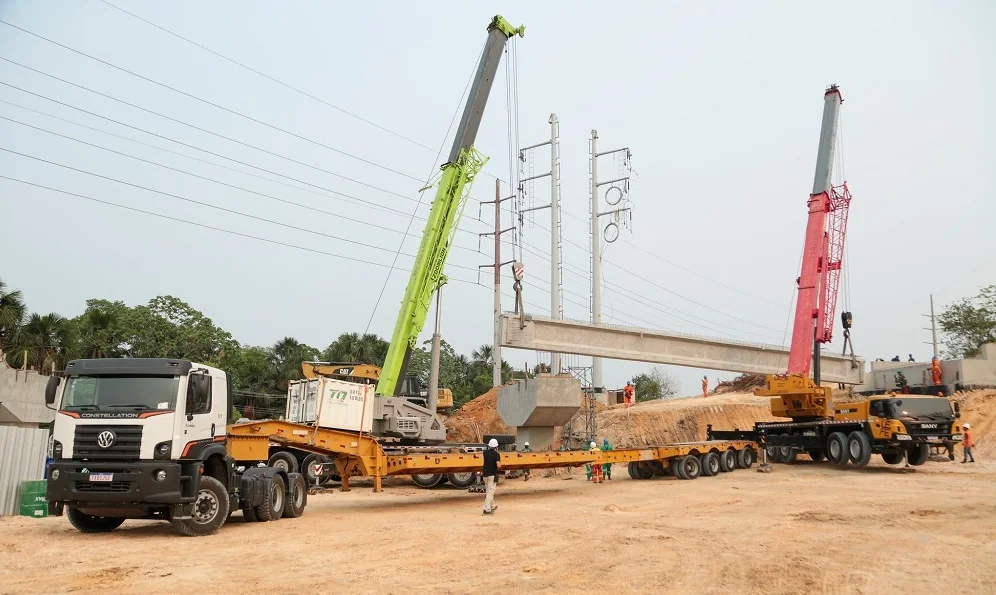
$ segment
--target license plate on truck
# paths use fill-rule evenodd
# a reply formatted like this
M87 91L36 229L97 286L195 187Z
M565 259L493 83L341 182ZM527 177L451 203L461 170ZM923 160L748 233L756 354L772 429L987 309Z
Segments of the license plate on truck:
M111 482L113 479L113 473L91 473L89 476L89 482Z

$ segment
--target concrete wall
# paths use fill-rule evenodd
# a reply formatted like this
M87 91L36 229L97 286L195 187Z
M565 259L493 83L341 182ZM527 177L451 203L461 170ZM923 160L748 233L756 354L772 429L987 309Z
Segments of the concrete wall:
M49 378L30 370L25 371L8 368L4 363L0 362L0 424L37 424L51 422L54 418L55 412L46 407L44 399L45 388Z
M996 387L996 343L991 343L982 347L979 357L941 361L942 384L951 386L978 387ZM898 371L902 371L911 387L931 386L930 362L889 362L873 361L871 365L871 371L866 374L866 383L853 387L856 392L886 391L895 389L895 377Z

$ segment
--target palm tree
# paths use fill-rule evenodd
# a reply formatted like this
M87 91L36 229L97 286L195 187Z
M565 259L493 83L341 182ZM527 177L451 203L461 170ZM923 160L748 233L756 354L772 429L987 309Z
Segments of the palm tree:
M493 354L493 346L486 344L473 351L472 356L474 362L483 364L487 367L492 367L494 363Z
M362 357L361 339L358 333L342 333L336 340L331 343L323 353L323 360L334 362L359 362Z
M358 361L368 364L382 366L386 357L389 346L389 343L377 335L372 333L365 333L359 340L359 351L360 357Z
M9 290L6 284L0 279L0 354L4 351L7 344L13 341L19 330L23 326L26 310L21 290Z
M26 355L26 365L48 373L55 367L61 367L78 352L78 344L75 337L75 328L68 320L57 314L51 313L45 315L33 314L21 328L14 345L15 350Z
M115 326L117 322L117 316L112 312L97 310L92 310L80 318L81 349L88 357L99 358L108 356L110 352L115 350L121 342L115 335Z

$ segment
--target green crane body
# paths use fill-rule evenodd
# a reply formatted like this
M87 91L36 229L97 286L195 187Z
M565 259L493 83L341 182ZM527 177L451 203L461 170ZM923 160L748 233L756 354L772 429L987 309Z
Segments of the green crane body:
M487 162L487 158L473 147L490 90L507 40L514 35L524 36L524 27L514 27L501 16L495 16L488 27L489 35L448 161L443 165L438 187L415 260L375 393L381 396L397 396L413 349L417 347L418 338L428 314L432 298L440 283L448 254L474 180Z

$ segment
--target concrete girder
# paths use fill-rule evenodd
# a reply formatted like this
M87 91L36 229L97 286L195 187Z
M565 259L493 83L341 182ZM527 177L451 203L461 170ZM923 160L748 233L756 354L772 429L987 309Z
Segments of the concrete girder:
M667 332L563 320L556 320L526 315L522 327L519 314L506 313L502 316L501 343L503 347L599 357L746 373L784 374L787 369L789 350L778 346L704 338ZM864 383L864 359L824 354L821 361L821 381L854 385Z

